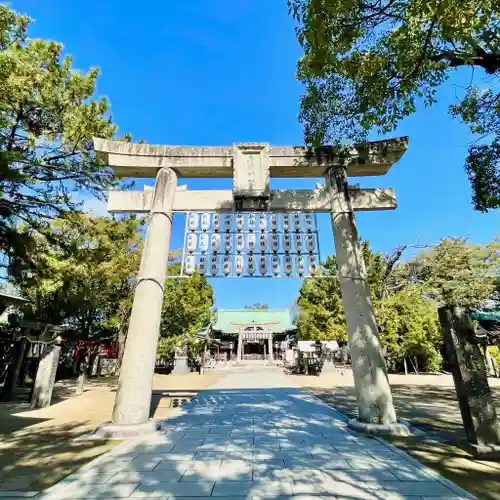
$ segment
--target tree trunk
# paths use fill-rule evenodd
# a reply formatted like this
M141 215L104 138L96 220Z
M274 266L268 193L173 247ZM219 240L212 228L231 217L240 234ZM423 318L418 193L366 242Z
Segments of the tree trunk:
M408 371L407 360L405 356L404 361L404 365L405 375L408 375Z

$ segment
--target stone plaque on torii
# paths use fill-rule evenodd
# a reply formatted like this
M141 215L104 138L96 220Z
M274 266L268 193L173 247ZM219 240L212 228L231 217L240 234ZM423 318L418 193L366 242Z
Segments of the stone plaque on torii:
M266 143L239 143L226 147L177 147L130 143L94 138L94 148L99 157L121 177L156 178L155 188L147 187L142 191L110 190L107 210L112 213L148 213L150 217L137 283L111 425L106 426L103 432L117 435L144 431L154 427L149 418L152 383L167 267L173 212L205 211L209 212L260 211L283 212L331 212L339 277L348 331L359 416L351 425L373 432L404 432L405 428L397 422L366 276L366 271L354 219L354 211L396 209L396 201L393 189L362 189L348 184L348 177L384 175L407 149L407 137L348 146L340 150L325 148L314 150L303 147L273 147ZM177 186L177 178L205 177L234 179L233 190L187 190L185 186ZM325 182L314 189L272 190L270 184L271 177L323 177Z

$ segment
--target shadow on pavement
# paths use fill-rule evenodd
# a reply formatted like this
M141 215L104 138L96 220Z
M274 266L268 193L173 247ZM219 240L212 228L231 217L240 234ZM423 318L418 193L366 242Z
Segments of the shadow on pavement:
M365 499L412 498L421 500L425 496L459 497L455 490L396 449L383 442L347 432L344 421L327 405L306 391L294 388L274 388L270 389L249 389L205 390L185 406L183 414L164 421L163 432L135 441L125 442L47 491L41 498L48 500L104 498L162 498L223 496L237 498L326 497L346 500Z

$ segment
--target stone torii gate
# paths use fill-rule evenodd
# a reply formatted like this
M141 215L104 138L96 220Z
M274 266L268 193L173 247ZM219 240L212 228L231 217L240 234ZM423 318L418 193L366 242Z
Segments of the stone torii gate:
M389 210L397 208L393 189L364 189L348 185L348 177L384 175L407 149L407 137L350 146L336 151L326 148L316 150L300 147L272 147L266 143L239 143L226 147L178 147L128 143L94 138L94 148L99 157L121 177L156 178L155 187L137 191L110 190L107 211L114 213L148 213L150 217L137 283L112 419L102 430L106 434L123 435L145 432L155 427L149 419L152 383L166 276L173 213L187 211L268 211L279 212L302 211L331 213L340 284L345 311L359 416L351 425L372 432L405 432L397 421L366 277L366 272L354 218L354 211ZM233 190L189 190L176 184L179 177L234 178ZM324 176L326 182L311 190L271 190L269 177L317 177Z

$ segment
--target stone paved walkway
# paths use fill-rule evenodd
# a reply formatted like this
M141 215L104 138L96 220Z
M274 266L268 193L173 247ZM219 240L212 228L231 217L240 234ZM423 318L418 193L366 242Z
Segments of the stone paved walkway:
M278 369L260 366L256 369L231 373L197 396L178 417L165 421L164 434L151 438L125 442L35 498L46 500L137 498L173 499L178 497L283 498L329 498L346 500L369 499L455 500L472 497L384 442L350 434L346 429L344 421L330 408L309 393L296 387Z

